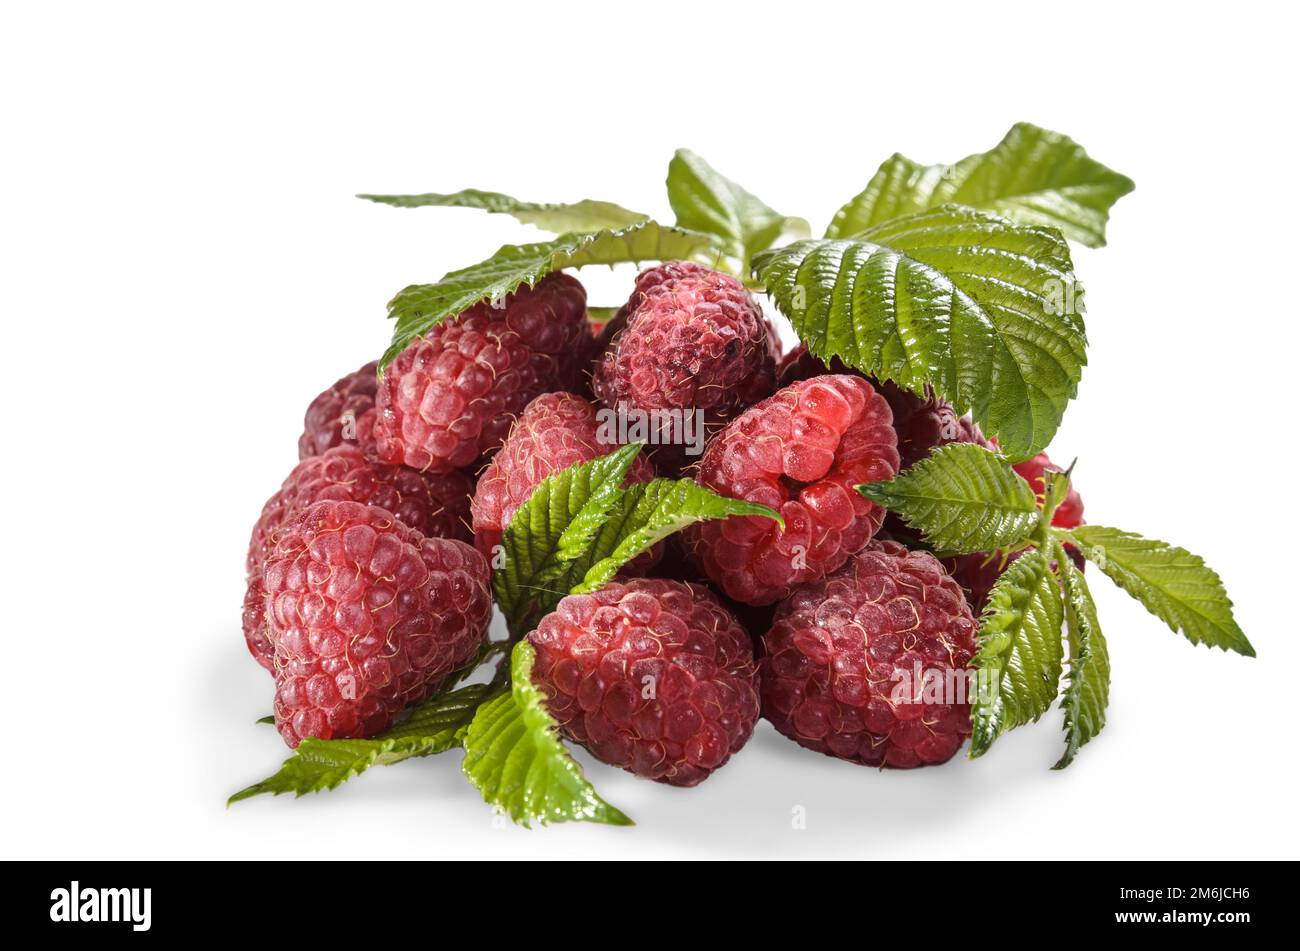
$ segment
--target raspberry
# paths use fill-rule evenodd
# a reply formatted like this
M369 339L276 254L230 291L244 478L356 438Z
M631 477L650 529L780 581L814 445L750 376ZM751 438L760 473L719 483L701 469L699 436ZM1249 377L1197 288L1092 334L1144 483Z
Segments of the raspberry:
M264 624L256 588L260 587L262 568L280 530L294 520L308 505L323 500L353 501L376 505L393 513L403 523L430 537L443 537L469 541L469 503L474 485L466 475L458 472L436 475L368 460L357 446L343 444L301 461L287 477L280 490L267 501L252 532L246 562L249 580L242 618L245 638L254 659L271 670L270 645L263 630Z
M635 290L627 305L628 310L632 310L645 294L662 285L670 285L682 279L695 278L708 280L715 277L726 278L731 276L695 262L680 260L675 260L642 270L635 279Z
M599 424L595 408L585 400L571 393L556 392L539 396L530 403L511 429L507 439L478 480L471 505L474 540L479 550L490 559L505 527L536 486L552 473L606 455L619 446L598 441ZM628 473L627 482L649 482L655 475L648 461L638 455Z
M901 468L908 468L929 455L937 447L957 442L990 445L970 417L959 416L951 405L930 392L922 398L888 381L877 381L865 376L888 401L894 416L894 426L897 433ZM837 358L831 360L829 366L811 353L801 344L781 361L778 377L780 386L830 373L846 373L863 376Z
M430 537L447 537L468 541L472 539L468 516L473 483L464 473L431 474L368 460L357 447L343 444L300 462L282 484L281 489L266 502L250 539L247 567L250 574L257 572L275 541L274 534L310 504L322 500L356 501L388 509L403 523Z
M1041 498L1045 491L1044 473L1049 472L1064 472L1062 468L1053 463L1046 453L1040 453L1034 457L1014 465L1013 469L1029 483L1035 494ZM1083 503L1080 495L1071 483L1067 498L1053 511L1052 526L1068 530L1083 524Z
M288 745L294 747L305 737L350 738L374 736L390 726L399 712L435 692L445 678L473 657L486 638L491 609L489 566L470 545L450 539L428 538L399 522L385 509L346 500L313 503L282 535L265 568L265 603L276 676L275 715L277 727Z
M780 360L777 372L777 386L784 387L796 382L827 374L845 374L867 377L843 362L839 357L833 357L828 364L808 350L805 344L800 343Z
M888 381L878 381L846 366L839 358L832 358L829 365L809 352L805 345L801 344L781 361L778 376L780 385L832 373L846 373L867 379L885 398L893 412L894 428L897 435L901 469L906 469L930 455L935 448L952 443L976 443L993 449L993 444L985 440L977 425L969 417L959 416L952 406L929 391L927 398L922 398ZM884 531L891 537L914 547L921 542L921 534L909 526L895 513L886 513Z
M975 616L980 616L987 605L989 594L1005 569L1020 553L1005 554L998 552L975 552L944 558L943 564L961 588Z
M274 674L273 649L267 632L265 620L264 586L262 574L259 572L248 579L242 611L242 627L247 647L254 659L267 670Z
M1007 554L983 552L977 552L945 559L945 564L966 593L969 602L976 615L982 614L990 592L1005 569L1021 552ZM1044 452L1030 459L1014 465L1013 469L1030 484L1036 495L1041 498L1045 490L1043 475L1046 471L1062 472ZM1069 530L1083 523L1083 501L1072 483L1067 498L1053 511L1052 526ZM1084 570L1085 562L1076 546L1066 543L1066 552L1079 570Z
M954 672L964 671L976 650L977 626L957 584L930 553L909 550L895 542L874 542L835 573L799 589L778 608L775 623L764 639L766 654L761 662L763 714L780 732L806 748L865 765L905 768L943 763L953 756L970 732L970 681Z
M652 577L691 583L708 588L751 636L756 648L762 635L770 628L776 605L751 605L736 601L714 589L712 583L687 550L683 541L683 534L679 532L669 536L662 544L663 548L662 556L658 563L647 568L644 573ZM629 574L626 567L620 573L620 578L627 578Z
M876 386L889 403L894 414L894 426L898 437L901 469L906 469L930 455L936 448L953 443L974 443L993 449L972 419L957 414L952 406L929 391L927 398L921 398L889 382L876 382ZM920 543L921 535L894 512L886 515L885 530L900 541L912 545Z
M605 330L611 341L593 369L593 390L606 407L649 411L658 410L701 411L706 429L717 429L745 407L773 392L777 346L757 302L736 278L691 262L675 261L642 271L627 305ZM667 470L679 470L687 461L685 449L665 431L658 439L651 437L654 457ZM661 419L661 431L671 424Z
M556 272L542 279L534 288L522 287L506 298L503 307L481 302L456 318L439 324L406 348L387 369L377 394L378 417L374 429L377 455L386 462L403 463L416 469L443 472L466 468L501 445L514 418L534 397L554 389L572 390L580 386L591 350L591 334L585 314L586 294L579 281Z
M614 581L592 594L566 596L528 637L537 652L532 678L547 698L547 707L565 736L583 745L598 759L648 778L678 786L696 786L748 741L758 717L758 675L749 636L713 595L701 586L659 579Z
M901 465L906 468L929 456L934 449L953 443L973 443L989 446L978 427L969 417L959 416L951 405L929 391L927 397L921 398L888 382L876 384L894 411L895 429L898 434Z
M741 414L711 441L700 464L697 482L725 496L749 500L778 509L785 521L784 531L771 519L750 516L700 523L688 529L687 546L706 573L731 599L754 605L770 604L787 596L796 585L821 578L841 565L868 542L881 525L885 510L862 497L854 488L861 483L893 478L899 461L888 403L863 378L846 375L828 375L792 384Z
M304 430L299 440L299 458L303 459L321 454L333 447L346 442L354 443L368 453L374 453L373 427L376 418L375 399L378 386L377 363L371 362L342 378L315 398L309 406L305 415Z
M596 343L597 362L599 362L617 334L621 332L626 325L631 308L640 302L643 294L667 281L689 276L702 277L718 274L723 278L728 276L691 262L675 261L642 271L637 277L635 289L628 303L623 304L607 323L593 327ZM764 326L767 337L768 353L774 367L781 363L781 349L779 332L770 320L764 319ZM758 386L748 395L747 405L770 394L770 385L764 384L769 389L765 392Z

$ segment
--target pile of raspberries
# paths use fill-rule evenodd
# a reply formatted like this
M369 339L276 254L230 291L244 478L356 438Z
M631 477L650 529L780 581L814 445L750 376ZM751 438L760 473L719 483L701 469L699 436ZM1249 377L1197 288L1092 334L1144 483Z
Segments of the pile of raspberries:
M629 300L604 328L589 322L584 287L570 275L555 273L495 304L482 302L411 343L380 376L370 362L317 396L307 409L297 465L262 509L249 545L243 629L249 652L275 679L274 720L285 741L376 736L482 656L491 613L490 572L504 529L535 487L550 474L618 449L599 421L602 408L652 421L650 437L627 479L690 478L721 495L761 503L779 511L785 523L752 516L698 523L625 567L616 579L594 593L568 596L527 635L536 653L533 676L563 734L609 764L673 785L697 785L747 742L760 716L801 746L860 764L903 768L944 763L969 736L969 697L925 689L930 682L953 683L976 653L977 618L1008 557L998 552L937 559L913 531L854 490L861 483L888 479L948 442L992 443L942 399L920 397L839 364L826 365L801 346L782 357L776 331L739 280L698 264L676 260L640 272ZM701 419L708 439L702 455L654 428L672 412ZM1038 494L1052 462L1042 455L1015 467ZM1082 502L1074 491L1054 516L1063 528L1082 523Z

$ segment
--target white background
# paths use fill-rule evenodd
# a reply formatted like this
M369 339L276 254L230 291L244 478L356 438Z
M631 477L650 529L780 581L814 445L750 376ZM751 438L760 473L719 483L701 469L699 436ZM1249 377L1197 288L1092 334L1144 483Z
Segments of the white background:
M0 852L6 857L574 857L849 856L875 858L1118 857L1300 857L1295 815L1295 515L1296 241L1295 24L1281 6L915 4L642 4L503 5L160 4L8 5L0 25L2 382L8 421L3 478L3 777L0 781ZM261 798L225 809L225 796L272 771L287 752L273 730L253 721L270 710L271 679L246 656L238 625L248 528L293 463L303 409L316 391L384 349L390 294L541 233L469 210L381 208L352 193L495 189L540 202L602 197L667 218L662 182L672 149L687 145L780 210L824 223L893 150L933 163L991 147L1019 119L1064 131L1139 185L1113 212L1109 248L1075 253L1088 290L1090 366L1051 453L1076 467L1090 521L1141 531L1200 552L1224 577L1258 660L1190 646L1099 577L1093 581L1115 666L1109 727L1064 774L1050 771L1062 741L1059 713L1002 739L987 757L909 773L865 770L801 750L764 726L732 763L697 790L669 789L587 761L597 789L639 821L635 830L571 825L533 832L502 826L459 775L459 753L376 770L338 790L302 800ZM632 271L583 273L595 304L621 302ZM792 829L794 807L806 808L807 829Z

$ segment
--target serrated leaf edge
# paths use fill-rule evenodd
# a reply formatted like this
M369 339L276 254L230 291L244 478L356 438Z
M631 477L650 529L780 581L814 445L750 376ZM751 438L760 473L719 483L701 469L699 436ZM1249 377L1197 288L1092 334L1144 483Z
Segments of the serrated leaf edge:
M946 552L963 554L1000 549L1013 549L1032 538L1040 520L1039 509L1032 489L998 454L975 444L953 443L939 448L890 480L860 484L856 489L864 497L899 515L907 525L920 531L927 542ZM973 528L960 535L950 535L949 530L967 514L958 512L928 532L923 523L943 506L966 505L983 513L978 523L981 535ZM937 482L944 478L962 483L970 488L967 495L941 495L910 490L927 479ZM901 502L932 503L926 512L909 511ZM967 457L974 468L958 468L961 457ZM1004 494L1013 497L1005 502L1000 499ZM990 520L995 523L992 529L987 527Z
M1220 576L1199 556L1182 547L1127 531L1098 525L1083 525L1068 531L1058 530L1053 533L1059 538L1076 544L1087 559L1094 564L1115 583L1174 632L1181 635L1192 644L1229 650L1250 657L1256 656L1255 650L1236 621L1232 602ZM1116 565L1097 538L1101 533L1113 533L1123 539L1145 542L1188 560L1190 568L1206 572L1212 583L1209 587L1212 597L1206 600L1220 603L1227 613L1230 627L1224 629L1219 620L1207 614L1197 606L1198 602L1174 601L1177 605L1188 610L1209 627L1217 630L1228 643L1215 643L1179 626L1172 620L1160 616L1133 587L1130 577L1148 588L1153 585L1130 569ZM1171 597L1164 589L1154 588L1161 598Z
M520 641L514 648L511 661L511 690L480 707L467 732L462 770L487 803L504 812L515 822L529 829L533 820L542 825L560 821L586 821L612 825L634 825L633 820L603 799L586 778L582 767L568 752L558 738L558 726L546 711L542 694L531 682L531 670L535 655L528 641ZM578 803L573 812L563 815L525 812L523 803L513 802L517 793L538 776L537 771L557 764L562 777L576 786ZM498 781L490 787L476 767L503 745L506 749ZM530 734L533 744L543 744L549 748L528 758L521 753L520 740Z
M1109 699L1110 664L1106 641L1096 616L1096 607L1083 574L1075 565L1062 544L1058 541L1053 545L1058 574L1062 584L1068 634L1066 642L1069 648L1068 670L1065 675L1066 685L1060 700L1067 748L1052 769L1059 770L1069 767L1081 748L1101 733L1106 723L1105 714ZM1097 697L1090 704L1085 692L1097 690L1095 684L1090 685L1090 678L1096 676L1099 670L1103 681L1099 707L1095 712L1088 707L1097 706Z

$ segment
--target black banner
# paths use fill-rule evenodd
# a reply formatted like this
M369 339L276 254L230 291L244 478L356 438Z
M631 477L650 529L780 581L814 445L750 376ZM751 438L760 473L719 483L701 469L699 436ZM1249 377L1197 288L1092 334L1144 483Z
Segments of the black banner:
M593 941L650 913L661 928L663 915L692 917L691 883L717 898L717 869L645 869L630 863L592 876L557 871L549 885L547 873L520 874L435 863L54 862L7 864L1 908L19 934L34 927L84 936L141 939L150 934L248 937L293 928L328 936L332 943L355 927L357 935L377 940L388 921L398 933L409 934L413 922L440 912L519 915L532 903L545 902L579 915L567 927L594 928ZM838 926L859 915L873 936L896 926L921 942L932 927L934 942L964 941L973 932L1010 936L1031 921L1035 932L1074 937L1098 933L1237 940L1256 927L1284 928L1291 914L1281 909L1295 867L1280 863L970 863L867 863L849 872L842 867L752 871L756 883L746 890L769 923L821 927L823 916L838 906ZM386 896L426 893L433 897L428 909L412 908L404 898L390 904ZM673 911L662 888L669 879L682 905ZM652 900L653 909L632 907L638 895ZM477 881L497 883L476 898ZM502 881L520 882L518 894L500 887Z

